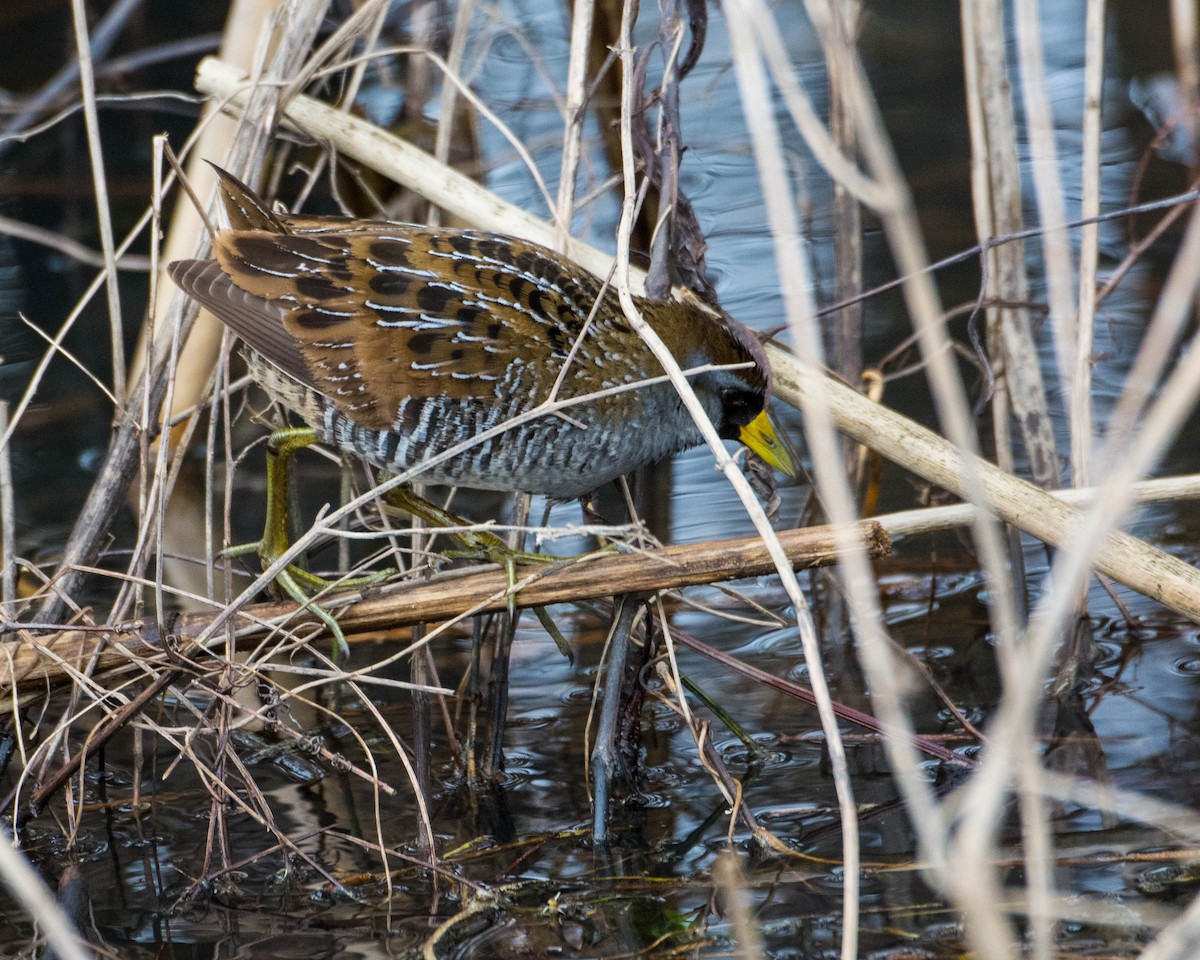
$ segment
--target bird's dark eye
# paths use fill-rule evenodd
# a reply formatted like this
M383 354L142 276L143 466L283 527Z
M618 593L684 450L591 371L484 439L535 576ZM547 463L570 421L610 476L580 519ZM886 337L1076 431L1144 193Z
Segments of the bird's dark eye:
M740 429L755 419L763 409L763 394L752 390L726 389L720 393L723 411L722 435L727 439L737 438Z

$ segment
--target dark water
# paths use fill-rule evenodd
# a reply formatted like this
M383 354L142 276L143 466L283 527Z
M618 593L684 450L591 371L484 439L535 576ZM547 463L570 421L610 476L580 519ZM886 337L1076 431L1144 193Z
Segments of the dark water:
M505 775L489 790L468 787L434 716L431 813L444 875L437 877L403 860L418 854L412 788L379 719L409 738L413 711L408 696L380 687L315 693L283 719L362 767L366 744L396 796L384 796L258 725L243 725L226 749L266 798L275 829L295 846L282 857L237 772L231 775L240 799L225 806L228 871L206 856L214 807L192 759L175 762L195 714L171 697L150 718L164 733L143 735L142 811L132 810L133 736L120 737L86 770L78 828L70 829L60 804L27 825L21 844L52 884L68 861L80 864L91 893L95 936L120 955L190 957L407 956L465 904L470 883L502 888L497 909L446 935L467 956L616 956L695 943L695 956L730 956L732 928L712 903L711 869L726 840L729 816L684 723L666 703L649 700L642 715L639 794L614 812L615 845L605 852L591 847L584 742L607 623L594 615L565 609L554 612L575 653L569 662L531 616L524 617L513 647ZM717 753L743 782L752 811L797 857L764 852L738 823L732 834L767 951L778 958L835 956L841 935L841 846L834 790L812 708L683 650L679 667L744 727L758 748L753 753L700 705ZM1045 720L1049 764L1178 803L1195 796L1200 630L1142 598L1122 592L1132 624L1095 584L1088 595L1095 655L1069 706ZM917 199L931 255L943 256L974 244L958 26L953 4L873 4L864 16L861 46L885 117ZM682 185L707 232L709 266L727 310L761 330L781 321L778 279L719 10L713 7L705 56L683 88L683 128L688 147ZM914 537L876 567L889 630L972 722L985 727L1000 691L982 587L963 537ZM19 556L46 560L60 548L104 449L109 411L68 363L58 360L13 444ZM472 85L532 151L554 193L561 122L544 80L565 75L567 12L528 1L503 7L504 25L478 23L469 60ZM1168 842L1152 830L1117 829L1090 809L1063 808L1051 820L1060 850L1106 851L1058 872L1060 891L1175 912L1194 891L1194 881L1171 863L1137 863L1129 854ZM3 213L96 242L78 115L24 143L3 143ZM1114 4L1105 101L1104 204L1127 203L1138 161L1154 131L1128 101L1129 81L1163 70L1165 5ZM956 917L913 869L869 870L862 881L861 956L960 956ZM916 859L914 838L877 741L844 724L866 862L903 867ZM1095 372L1099 423L1119 390L1177 237L1165 237L1102 307ZM808 673L794 629L726 620L710 610L748 614L746 601L702 589L709 611L677 608L671 626L777 676L804 684ZM1082 3L1045 3L1047 62L1070 218L1078 212L1078 111L1082 94ZM700 449L676 459L662 534L674 543L749 534L751 525ZM104 113L117 216L130 219L149 195L148 134L169 126L180 142L195 110L167 103ZM0 245L0 268L15 263L4 308L54 330L91 275L61 256L17 241ZM14 30L0 29L6 88L35 89L70 48L58 25L12 12ZM832 288L832 218L828 182L793 132L787 140L821 301ZM537 214L546 213L536 189L505 139L485 124L478 131L490 188ZM1057 946L1067 955L1132 955L1153 929L1133 921L1111 927L1063 924ZM128 47L219 29L221 12L148 2ZM1130 529L1193 563L1198 519L1189 505L1143 508ZM775 14L797 72L821 106L824 84L819 48L802 14L786 3ZM43 346L6 312L0 387L15 400ZM823 636L834 697L868 711L871 697L841 631ZM870 365L909 332L897 297L868 301L864 351ZM970 754L973 742L930 691L910 703L918 729ZM93 303L68 341L94 370L105 371L103 304ZM608 193L579 213L576 226L597 244L609 247L619 209ZM471 642L460 635L433 647L441 684L454 688L466 672ZM262 478L239 471L234 526L249 538L256 529ZM1183 166L1152 159L1138 196L1163 196L1186 186ZM933 422L923 386L915 379L890 386L886 401L921 421ZM875 222L866 218L867 284L890 280L894 272ZM938 275L946 305L975 299L978 273L968 264ZM4 913L0 955L25 955L32 926L16 907ZM737 585L744 596L786 616L786 598L772 577ZM134 87L187 89L189 64L135 74ZM911 480L893 468L884 475L887 508L914 503ZM1124 222L1102 229L1103 275L1127 249ZM781 490L783 523L799 518L808 490L801 483ZM129 318L145 304L145 275L127 274L123 290ZM394 644L356 646L351 666L367 665L394 653ZM1034 594L1047 563L1040 545L1025 545ZM1196 455L1182 443L1162 472L1192 471ZM591 188L608 174L602 155L592 148L585 167ZM359 838L389 847L390 882ZM949 788L960 775L930 760L928 778ZM205 766L218 755L212 737L191 744ZM16 46L45 46L44 63L14 56ZM578 522L578 507L559 505L551 522ZM652 40L654 11L645 10L639 44ZM820 614L829 608L825 585L810 594ZM190 708L212 711L214 699L192 693ZM316 506L336 496L330 473ZM132 514L116 525L120 537L132 533Z

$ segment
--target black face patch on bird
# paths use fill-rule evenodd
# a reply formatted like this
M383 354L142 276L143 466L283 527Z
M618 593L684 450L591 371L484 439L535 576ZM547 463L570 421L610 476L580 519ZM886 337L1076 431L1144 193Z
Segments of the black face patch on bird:
M719 429L720 436L724 439L737 439L741 428L752 422L763 410L765 397L763 390L747 386L742 387L727 387L719 392L722 408L722 422Z

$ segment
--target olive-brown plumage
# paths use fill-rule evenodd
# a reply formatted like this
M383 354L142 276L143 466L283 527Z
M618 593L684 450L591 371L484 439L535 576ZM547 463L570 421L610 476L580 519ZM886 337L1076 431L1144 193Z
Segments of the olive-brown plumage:
M420 467L419 480L572 498L643 464L701 442L701 436L669 382L635 385L664 375L661 366L627 321L614 291L564 257L538 245L491 233L332 217L302 217L273 212L236 178L218 170L230 227L214 236L214 259L171 263L171 278L245 340L252 374L271 396L303 417L325 440L395 472ZM638 308L685 370L710 366L690 379L722 437L743 438L771 463L786 470L791 465L762 413L770 378L757 343L744 327L685 303L637 299ZM532 413L550 398L568 403L560 413Z

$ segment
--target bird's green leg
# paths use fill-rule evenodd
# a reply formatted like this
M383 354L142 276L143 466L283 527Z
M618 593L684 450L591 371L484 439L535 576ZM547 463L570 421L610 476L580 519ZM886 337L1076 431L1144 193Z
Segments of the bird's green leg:
M385 494L385 503L421 519L434 530L448 528L447 534L460 544L460 549L446 551L444 555L452 559L482 559L502 566L505 570L508 586L508 612L511 619L515 614L515 589L517 581L516 566L521 563L547 564L567 562L580 557L550 555L518 550L511 547L501 538L486 531L453 530L471 525L467 520L415 494L408 487L398 487ZM535 607L536 614L564 654L570 657L570 648L543 608Z
M515 598L513 590L516 583L516 562L529 562L550 563L562 558L514 550L500 538L486 531L452 530L472 525L469 521L415 494L410 488L401 486L385 493L385 503L420 519L430 526L432 532L449 527L447 534L460 544L460 549L446 551L444 555L452 559L481 559L502 565L505 569L509 586L508 609L511 618L515 613Z
M512 548L501 538L487 531L455 529L473 526L471 522L416 495L408 487L398 487L385 494L385 503L421 519L430 525L432 532L442 529L461 545L457 549L445 551L444 556L453 559L476 559L495 563L509 570L510 580L515 583L515 565L522 563L550 564L577 559L587 555L565 556L529 552Z
M418 496L406 487L398 487L385 494L385 500L388 505L417 517L429 524L433 532L443 528L461 546L457 549L445 552L445 556L454 559L482 559L501 565L523 562L538 563L552 563L566 558L533 553L513 549L499 537L486 531L455 529L473 526L471 522Z
M288 477L290 461L295 452L316 442L318 438L312 427L279 429L270 436L267 445L267 500L263 535L260 542L229 547L223 552L227 557L257 552L265 570L286 553L290 546L288 531ZM335 660L347 657L349 650L345 637L334 618L311 599L312 595L335 588L357 589L377 583L388 575L387 571L346 580L330 581L290 563L276 576L276 583L289 597L309 610L330 630L335 642Z

